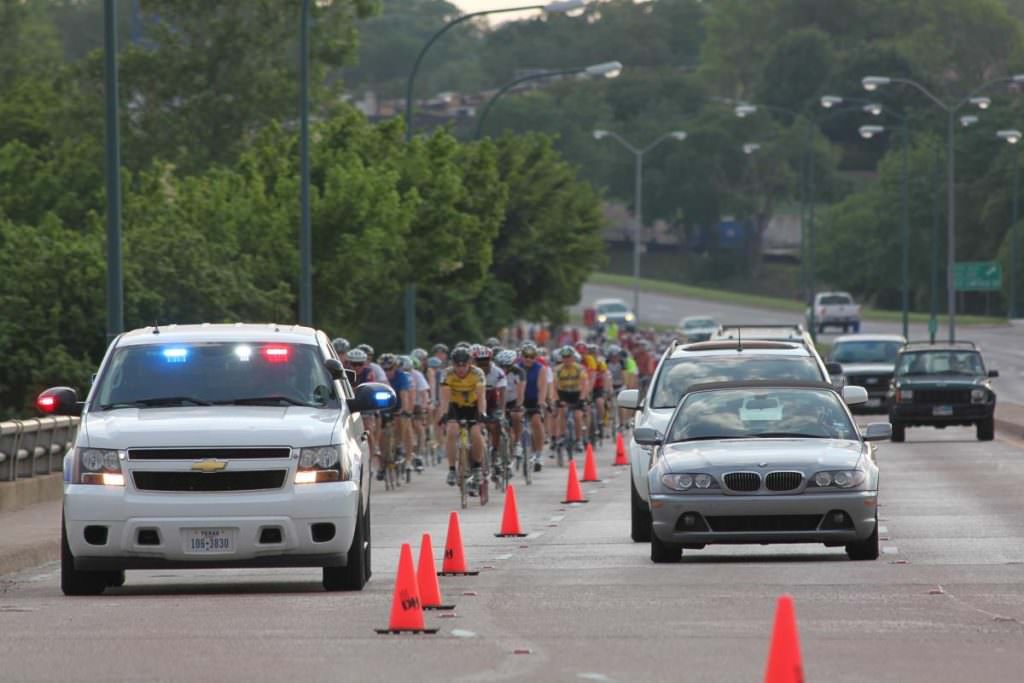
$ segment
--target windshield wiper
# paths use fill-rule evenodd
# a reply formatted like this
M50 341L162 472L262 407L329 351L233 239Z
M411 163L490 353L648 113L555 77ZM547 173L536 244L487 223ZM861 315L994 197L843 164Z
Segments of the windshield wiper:
M291 405L309 407L315 407L313 404L297 400L293 398L281 395L268 395L270 396L253 397L237 398L221 402L217 404L236 405L260 404L267 403L278 404L283 402Z
M831 437L819 435L802 433L788 432L766 432L753 435L759 438L815 438L826 439Z
M140 408L191 405L198 406L207 406L212 405L212 403L191 397L179 396L181 397L156 397L131 401L120 402L109 404L102 404L98 407L103 410L118 408Z

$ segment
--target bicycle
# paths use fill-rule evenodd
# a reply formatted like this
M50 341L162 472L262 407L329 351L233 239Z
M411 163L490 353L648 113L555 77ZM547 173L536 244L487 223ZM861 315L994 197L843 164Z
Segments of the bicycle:
M395 416L381 415L382 422L381 431L381 466L384 471L385 490L395 490L401 486L400 477L397 471L401 448L397 443L395 420Z
M457 478L460 494L460 502L462 509L466 509L468 505L468 498L472 495L471 488L475 483L479 488L477 493L479 497L481 506L486 505L489 499L488 488L488 481L486 469L486 457L481 470L479 483L471 481L473 477L470 466L470 458L471 448L469 430L471 422L467 420L457 420L460 428L457 440L457 457L456 461L457 473Z
M532 435L532 429L530 416L524 414L523 424L521 430L520 439L520 443L523 455L522 464L523 476L527 485L532 484L532 472L533 464L530 456L533 448Z
M509 432L509 426L507 418L503 415L499 418L492 418L486 421L499 424L499 446L489 449L491 456L491 478L503 493L506 489L511 477L512 469L510 451L511 446Z

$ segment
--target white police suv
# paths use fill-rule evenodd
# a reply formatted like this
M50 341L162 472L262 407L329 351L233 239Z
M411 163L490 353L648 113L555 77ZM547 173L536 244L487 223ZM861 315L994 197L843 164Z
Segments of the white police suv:
M59 386L42 392L37 403L44 413L82 415L78 436L64 463L61 588L68 595L96 594L123 583L125 569L273 567L323 567L323 584L326 590L360 590L370 576L370 495L369 452L360 412L390 408L396 402L393 390L382 384L366 384L354 389L326 334L306 327L249 324L203 325L149 327L122 334L110 344L86 400L80 403L74 389Z

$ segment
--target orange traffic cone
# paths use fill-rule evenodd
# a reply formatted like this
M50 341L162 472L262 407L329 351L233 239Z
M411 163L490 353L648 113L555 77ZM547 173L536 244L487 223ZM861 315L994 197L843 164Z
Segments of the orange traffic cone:
M589 501L583 497L578 479L576 464L575 460L569 460L566 500L561 501L563 504L576 503L585 503Z
M409 544L403 544L401 548L399 563L396 579L389 625L388 629L375 629L376 633L387 634L410 633L437 633L438 629L426 629L424 623L420 595L413 563L411 548Z
M448 610L455 609L454 605L441 605L442 600L430 535L425 532L422 537L417 576L423 610Z
M466 564L462 540L458 513L454 511L450 513L449 524L445 546L442 570L439 575L444 576L477 575L479 571L468 571Z
M500 532L494 535L498 537L524 537L528 534L522 533L520 526L514 486L509 484L506 490L504 508Z
M584 472L582 481L586 483L592 483L601 481L598 477L596 462L594 452L592 445L588 443L586 447L585 457Z
M778 601L764 683L803 683L804 679L793 599L788 595L781 595Z
M615 457L613 462L613 466L628 466L629 462L626 456L625 447L623 437L621 432L617 433Z

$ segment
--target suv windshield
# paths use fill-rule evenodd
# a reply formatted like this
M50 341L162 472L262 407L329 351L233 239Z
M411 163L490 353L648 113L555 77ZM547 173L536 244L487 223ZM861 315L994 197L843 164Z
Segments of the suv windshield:
M775 356L754 356L738 355L666 359L658 375L652 396L651 407L656 409L675 408L683 394L692 386L702 383L767 380L789 380L811 382L829 382L829 377L823 377L817 362L810 356L787 357Z
M602 313L623 313L628 312L627 306L621 303L607 303L597 306L597 310Z
M903 343L899 341L849 341L839 343L834 346L832 352L832 360L839 363L890 363L894 364Z
M693 319L688 319L684 321L684 329L692 329L711 328L716 326L713 320L709 318L697 318Z
M896 370L896 375L917 375L940 374L974 376L983 375L985 371L980 354L975 351L939 350L931 351L905 352L899 355Z
M143 408L224 404L281 406L294 405L323 408L339 406L332 379L324 366L318 347L311 345L224 342L125 346L117 349L99 380L91 408L103 410L125 407Z
M780 437L820 438L854 440L858 439L857 433L835 392L822 389L775 388L770 390L737 388L700 392L688 396L676 416L669 431L669 442L727 438Z

